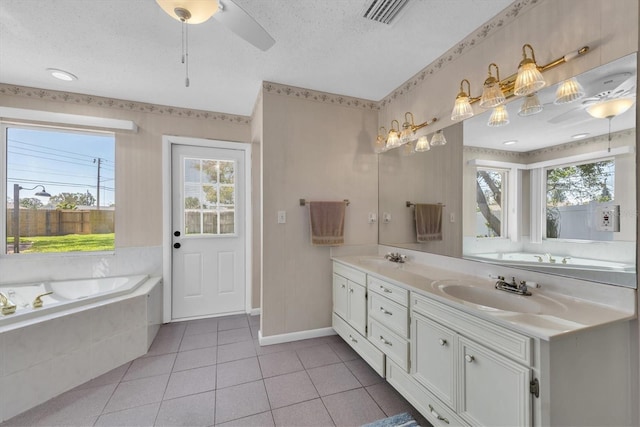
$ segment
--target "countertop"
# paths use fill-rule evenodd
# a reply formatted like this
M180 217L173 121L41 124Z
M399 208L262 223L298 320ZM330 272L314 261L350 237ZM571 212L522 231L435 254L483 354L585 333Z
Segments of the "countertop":
M532 337L548 341L564 335L614 322L625 321L636 318L636 310L630 311L573 296L569 296L539 288L530 288L532 296L522 296L495 289L495 280L488 278L486 280L463 273L441 269L413 262L399 264L391 262L380 256L338 256L331 259L430 298L477 317L488 320ZM456 291L471 291L469 301L456 297Z

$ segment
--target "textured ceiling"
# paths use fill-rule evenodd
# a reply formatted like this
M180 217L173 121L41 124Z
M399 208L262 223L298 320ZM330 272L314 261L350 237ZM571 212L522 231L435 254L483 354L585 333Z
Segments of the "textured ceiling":
M184 87L184 66L180 63L181 25L165 14L153 0L0 0L0 83L12 84L166 105L244 115L250 115L262 81L268 81L378 101L510 4L512 0L412 0L397 21L390 26L369 21L361 17L368 0L234 0L263 26L277 42L269 51L262 52L233 33L214 19L189 28L190 87ZM45 68L59 68L75 74L80 79L69 83L54 80Z

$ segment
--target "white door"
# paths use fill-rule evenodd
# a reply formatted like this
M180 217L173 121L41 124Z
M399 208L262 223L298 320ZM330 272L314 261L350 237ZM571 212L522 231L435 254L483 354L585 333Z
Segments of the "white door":
M177 319L204 316L212 316L245 310L245 214L245 151L240 150L182 145L172 145L172 223L173 227L172 282L172 318Z

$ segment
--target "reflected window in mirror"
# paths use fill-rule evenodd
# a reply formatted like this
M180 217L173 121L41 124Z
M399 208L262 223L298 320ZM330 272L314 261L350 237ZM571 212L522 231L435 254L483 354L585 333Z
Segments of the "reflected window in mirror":
M613 240L613 234L616 230L617 220L616 213L620 210L615 208L614 186L615 182L615 159L608 159L587 163L561 166L547 169L546 174L546 229L545 238L550 239L568 239L606 241Z
M508 203L508 193L507 189L508 177L508 172L504 170L484 168L478 168L476 175L476 237L483 238L508 237L506 224L507 220L506 215Z

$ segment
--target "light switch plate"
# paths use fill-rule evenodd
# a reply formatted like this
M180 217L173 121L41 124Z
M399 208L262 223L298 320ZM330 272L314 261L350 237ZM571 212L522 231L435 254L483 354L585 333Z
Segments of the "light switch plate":
M278 211L277 216L277 223L280 224L285 224L286 222L286 211Z

